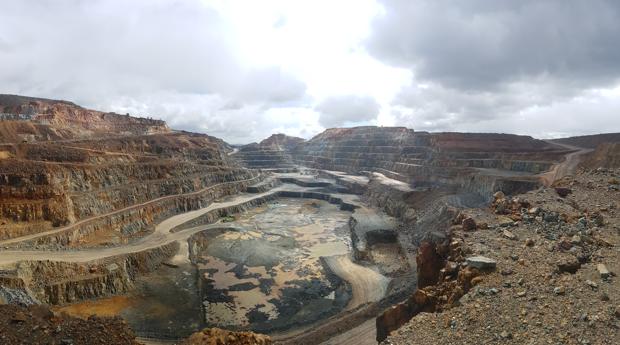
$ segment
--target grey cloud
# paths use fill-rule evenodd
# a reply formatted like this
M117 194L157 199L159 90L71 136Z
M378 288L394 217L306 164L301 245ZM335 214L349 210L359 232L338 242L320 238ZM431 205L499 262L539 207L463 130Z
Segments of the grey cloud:
M433 83L422 86L413 85L402 89L395 97L393 104L397 106L411 109L411 114L408 119L410 123L413 118L417 123L416 128L421 126L428 130L447 129L452 130L460 127L477 124L481 122L499 118L510 118L523 109L535 107L544 107L559 99L569 100L573 92L564 95L562 86L549 81L536 79L526 83L511 83L493 91L477 90L463 90L447 87ZM404 116L396 116L402 120Z
M480 0L468 1L446 0L384 0L385 16L378 18L374 24L373 34L368 42L368 49L375 56L394 65L412 67L418 80L429 80L451 88L488 90L507 83L526 80L532 77L546 76L564 82L566 87L578 88L612 83L617 81L620 75L620 46L616 43L620 29L620 2L612 0L521 1L505 0L490 1Z
M579 116L607 119L597 124L599 131L620 130L620 126L610 111L610 102L597 101L592 91L599 88L615 87L620 81L620 45L616 44L620 30L620 2L608 0L525 1L384 0L385 14L374 21L372 35L366 43L370 53L386 63L411 69L414 76L411 86L406 87L394 98L392 115L397 123L424 130L489 131L516 132L543 136L555 133L578 133L583 127L579 120ZM590 99L592 102L578 103L578 99Z
M12 67L0 69L0 79L3 83L3 92L67 99L86 106L100 105L109 108L118 103L130 103L132 98L138 103L143 100L154 94L172 98L180 94L191 95L218 96L237 108L295 102L305 96L305 83L275 67L247 68L232 45L234 32L216 11L206 6L200 1L164 1L158 0L124 1L118 0L60 1L16 1L4 3L0 17L0 33L11 33L0 45L0 65ZM191 116L194 122L187 127L199 128L207 110L200 116ZM155 116L173 119L167 109L163 108Z
M380 106L374 98L368 96L348 95L331 97L326 99L316 106L316 110L320 112L319 123L326 128L335 127L351 124L360 124L375 119L380 112Z

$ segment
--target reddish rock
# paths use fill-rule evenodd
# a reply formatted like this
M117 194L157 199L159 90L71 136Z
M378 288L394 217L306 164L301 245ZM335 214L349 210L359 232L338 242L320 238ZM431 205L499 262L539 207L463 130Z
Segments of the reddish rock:
M379 342L384 340L393 331L399 328L408 321L414 316L409 304L405 303L401 303L391 307L379 316L376 320L376 340Z
M445 267L446 263L445 258L438 254L437 246L435 243L427 242L423 242L418 249L418 253L416 257L418 280L418 288L423 288L427 286L436 284L438 282L440 274L440 270Z
M474 219L470 217L464 218L461 224L464 231L472 231L476 230L477 226L477 225Z

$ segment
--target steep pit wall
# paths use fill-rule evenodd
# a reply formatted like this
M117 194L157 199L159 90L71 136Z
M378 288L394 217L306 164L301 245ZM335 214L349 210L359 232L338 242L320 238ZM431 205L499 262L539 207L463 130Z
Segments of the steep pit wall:
M249 168L254 169L286 168L294 168L295 165L291 157L287 152L280 150L275 150L267 148L263 148L251 145L242 147L234 156L234 159L238 160L240 164Z
M154 271L165 261L172 257L178 251L179 245L176 241L162 246L148 250L89 262L77 263L50 261L27 261L18 263L14 275L11 279L16 282L21 281L22 283L11 286L24 289L34 298L42 303L57 305L95 298L126 293L134 287L134 282L138 276Z
M459 170L466 168L480 168L524 172L535 174L550 169L552 162L560 160L565 151L545 142L524 136L501 134L443 133L413 132L413 130L401 127L357 127L329 129L306 142L297 145L292 151L294 161L301 165L319 169L342 171L353 173L366 170L391 174L390 178L403 179L406 183L408 178L425 180L440 176L450 177L458 174Z
M224 152L227 145L218 139L203 135L180 132L170 133L151 135L114 136L28 143L17 142L4 144L0 161L0 193L4 196L0 202L0 240L33 234L166 196L194 192L219 183L252 178L256 173L240 167L230 160ZM133 228L122 229L127 233L133 233Z
M274 134L259 143L254 143L242 146L237 151L232 158L238 161L242 165L254 169L274 169L272 168L284 169L295 168L295 166L290 151L299 144L306 140L300 138L287 136L283 134Z
M418 314L424 312L440 312L456 304L462 296L466 294L472 286L472 279L481 274L477 269L468 267L461 269L458 263L463 260L462 249L459 242L451 242L448 238L440 242L424 242L421 246L416 258L418 275L420 279L418 289L404 302L394 305L383 312L376 320L376 342L382 342L393 331L401 327Z
M369 179L365 176L357 176L347 175L343 173L321 170L319 172L319 177L334 179L338 185L344 186L348 192L352 194L361 195L365 193L367 189Z
M256 184L247 187L247 188L246 192L250 193L254 193L257 194L266 192L276 187L281 185L281 181L279 179L275 179L275 178L270 177Z
M481 174L469 174L471 175L460 176L454 179L453 183L457 186L458 190L478 195L486 201L490 202L494 193L500 191L507 195L524 193L530 190L538 188L542 185L541 181L535 177L506 177Z
M262 176L257 176L247 180L222 183L205 190L185 195L165 197L156 201L119 211L113 214L87 220L58 232L31 240L21 242L11 245L49 247L53 248L78 243L82 237L92 234L110 231L115 231L127 236L149 229L160 221L173 215L202 208L217 199L227 195L234 195L246 190L248 186L260 180Z

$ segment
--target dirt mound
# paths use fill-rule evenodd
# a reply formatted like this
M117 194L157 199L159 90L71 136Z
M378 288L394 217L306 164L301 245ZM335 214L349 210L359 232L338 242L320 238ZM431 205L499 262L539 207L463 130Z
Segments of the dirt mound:
M195 333L186 340L182 345L268 345L272 344L271 338L269 336L248 332L234 332L216 328L209 328L202 331Z
M586 159L581 165L582 166L588 168L616 168L620 167L620 142L613 143L604 143L599 145Z
M61 315L54 315L47 307L35 305L27 308L11 305L0 305L0 344L56 344L93 345L98 344L138 345L134 335L123 320L119 318L107 318L91 317L85 320Z

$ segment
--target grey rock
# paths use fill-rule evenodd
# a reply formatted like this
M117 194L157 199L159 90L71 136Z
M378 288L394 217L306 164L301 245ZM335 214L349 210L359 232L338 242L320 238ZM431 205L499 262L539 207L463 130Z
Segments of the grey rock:
M503 236L504 237L511 240L514 240L518 237L511 232L507 230L504 230L502 234Z
M470 257L466 259L467 264L471 267L480 269L481 270L492 270L496 268L497 262L494 260L486 257L480 256L473 256L475 257Z

